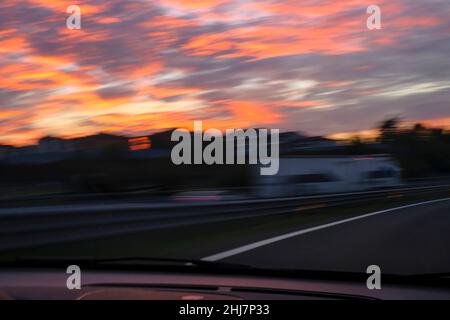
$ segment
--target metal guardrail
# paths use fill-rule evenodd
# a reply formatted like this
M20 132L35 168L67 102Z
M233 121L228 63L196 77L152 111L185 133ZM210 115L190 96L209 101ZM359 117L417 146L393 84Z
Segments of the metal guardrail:
M3 251L26 247L79 240L84 240L114 235L204 223L227 221L251 217L260 217L270 215L290 213L310 209L362 203L382 199L398 197L404 195L420 195L448 190L450 184L432 186L402 188L361 192L273 199L243 200L197 203L136 203L58 206L23 208L12 208L0 209L0 250Z

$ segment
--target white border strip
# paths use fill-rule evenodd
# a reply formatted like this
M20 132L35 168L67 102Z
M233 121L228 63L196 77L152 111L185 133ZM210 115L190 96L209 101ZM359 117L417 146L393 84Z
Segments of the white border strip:
M216 254L202 258L201 260L206 261L216 261L231 257L242 253L256 249L260 247L284 240L294 237L312 232L323 229L369 217L390 212L414 207L424 205L436 203L450 200L450 198L444 198L435 200L417 203L394 208L387 209L350 218L326 224L289 233L275 237L253 243L236 248Z

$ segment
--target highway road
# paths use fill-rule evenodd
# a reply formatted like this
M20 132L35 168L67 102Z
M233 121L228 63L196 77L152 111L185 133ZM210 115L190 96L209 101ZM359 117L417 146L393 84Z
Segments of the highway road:
M374 264L380 266L383 273L390 274L411 274L445 272L450 272L450 199L440 199L372 213L357 217L290 233L266 239L204 257L205 260L245 264L266 268L279 268L365 272L367 266Z
M160 204L148 203L126 204L112 208L110 204L23 208L5 208L0 210L0 248L4 248L5 256L63 256L67 255L112 257L137 256L197 259L228 262L266 268L276 268L365 272L368 265L379 265L383 273L402 274L440 273L450 271L450 199L447 192L441 191L439 199L420 190L423 194L413 193L395 199L396 193L382 193L375 198L339 206L325 206L325 199L306 199L315 202L321 201L322 205L312 205L308 202L267 202L257 201L250 205L243 201L236 202L230 207L203 203L199 205L169 204L162 210Z

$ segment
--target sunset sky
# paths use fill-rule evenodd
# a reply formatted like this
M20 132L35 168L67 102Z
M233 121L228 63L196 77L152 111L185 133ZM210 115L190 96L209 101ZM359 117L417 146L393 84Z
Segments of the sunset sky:
M450 0L382 0L375 2L371 0L254 0L81 0L1 0L0 5L0 143L20 145L29 144L46 135L70 137L102 132L132 135L138 135L173 127L191 127L194 120L204 120L204 127L227 128L268 127L326 135L359 132L367 133L379 122L391 116L398 116L408 121L422 121L429 125L450 126ZM82 13L82 30L66 29L66 8L72 4L80 5ZM367 7L372 4L380 5L382 12L382 30L367 30Z

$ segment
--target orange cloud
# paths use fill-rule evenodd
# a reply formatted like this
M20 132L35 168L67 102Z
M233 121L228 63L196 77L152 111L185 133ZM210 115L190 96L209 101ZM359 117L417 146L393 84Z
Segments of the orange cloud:
M187 10L206 9L211 9L220 5L230 2L229 0L192 0L188 1L182 0L168 0L163 2L163 4L167 4L175 6L181 9Z
M327 136L331 139L342 140L349 140L353 139L357 137L361 139L368 140L372 140L378 137L380 133L379 130L375 129L369 129L371 130L366 130L349 132L345 132L335 133Z
M31 4L50 9L59 12L63 12L65 13L67 9L70 5L75 4L79 5L81 9L81 14L85 14L88 15L97 13L103 11L103 6L98 5L96 6L85 3L71 3L66 0L26 0Z
M255 125L268 124L272 124L280 121L281 116L272 109L270 105L262 102L246 101L221 101L217 103L225 106L232 112L234 116L234 120L239 123L239 127L250 127Z
M445 117L445 118L417 121L415 122L419 122L429 127L435 127L441 128L450 129L450 117Z
M198 36L188 43L183 47L188 54L201 56L220 53L225 50L233 50L234 52L220 55L221 58L244 57L250 57L258 59L264 59L268 58L315 52L327 54L342 54L365 50L365 48L360 42L360 38L354 35L354 29L350 26L320 27L322 26L304 26L279 25L277 26L267 26L240 28L216 34Z
M5 111L0 110L0 120L2 120L24 114L22 113L24 112L12 110L3 110Z

